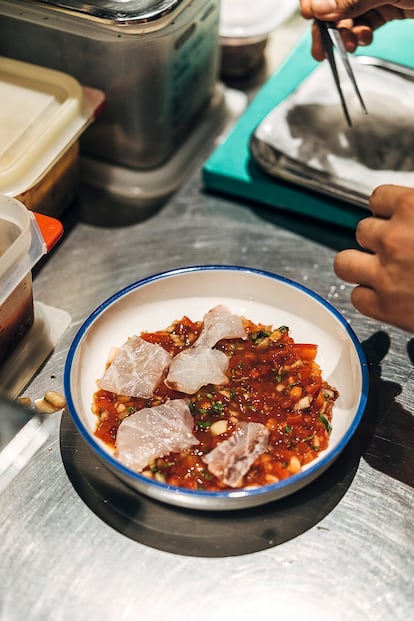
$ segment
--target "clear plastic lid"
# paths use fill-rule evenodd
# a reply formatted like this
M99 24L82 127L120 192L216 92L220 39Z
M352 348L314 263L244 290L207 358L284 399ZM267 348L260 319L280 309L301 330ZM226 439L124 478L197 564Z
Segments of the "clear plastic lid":
M18 196L32 187L53 165L65 151L80 135L94 118L98 104L102 105L104 97L102 93L100 104L85 96L85 91L77 80L65 73L7 58L0 57L0 170L0 194L11 196ZM100 91L90 90L95 95Z
M220 36L227 38L253 38L267 35L298 9L298 0L256 0L253 2L250 0L221 0L220 25Z

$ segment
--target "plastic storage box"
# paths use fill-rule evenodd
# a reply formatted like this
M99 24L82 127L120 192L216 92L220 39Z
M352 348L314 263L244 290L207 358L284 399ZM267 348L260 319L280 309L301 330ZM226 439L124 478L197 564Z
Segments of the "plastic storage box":
M61 223L54 218L42 215L36 215L15 199L0 195L0 365L4 362L30 329L34 320L34 311L32 281L32 269L38 262L53 246L64 232Z
M48 215L59 216L74 197L78 186L79 150L79 137L93 120L104 102L104 95L97 90L83 88L76 79L64 73L39 66L6 58L0 57L0 184L0 194L16 198L28 208Z

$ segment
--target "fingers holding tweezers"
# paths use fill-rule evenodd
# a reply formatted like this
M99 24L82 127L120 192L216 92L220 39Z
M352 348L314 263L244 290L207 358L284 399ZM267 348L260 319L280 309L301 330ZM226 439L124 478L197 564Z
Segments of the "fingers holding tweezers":
M333 44L337 49L348 76L351 81L353 87L358 99L362 110L364 114L367 114L367 110L364 102L361 95L349 60L348 55L343 42L341 35L339 31L333 22L326 22L327 26L328 33L330 37Z
M333 46L328 30L326 22L318 21L317 24L320 30L321 39L325 54L330 66L335 83L340 99L345 118L349 127L351 127L352 123L346 102L342 89L336 64Z
M351 66L349 60L345 46L340 33L334 22L327 22L316 20L316 24L319 30L321 40L325 55L330 65L343 110L348 126L352 127L352 122L343 92L336 64L334 49L335 48L350 80L361 107L364 114L367 114L367 110L359 89Z
M352 28L354 21L349 19L340 21L336 26L340 32L345 48L348 53L352 53L358 48L358 43ZM324 60L326 56L324 48L321 39L321 31L320 24L323 20L314 19L312 25L312 42L311 55L319 62Z

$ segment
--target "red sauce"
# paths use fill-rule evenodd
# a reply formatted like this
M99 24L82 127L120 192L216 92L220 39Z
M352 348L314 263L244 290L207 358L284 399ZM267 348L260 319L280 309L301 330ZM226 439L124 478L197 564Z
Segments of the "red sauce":
M327 448L331 429L332 409L339 392L323 379L320 367L315 361L317 346L313 344L295 343L286 327L275 329L243 319L248 336L247 340L237 339L222 340L215 346L229 356L228 383L224 386L206 386L190 397L190 409L194 419L194 434L201 443L192 449L158 458L144 471L147 475L177 486L215 491L227 488L208 471L201 457L231 435L239 421L260 422L271 431L268 450L256 459L243 481L243 486L260 486L284 479L299 471L303 465L317 458L319 452ZM134 411L159 404L170 398L182 398L184 394L169 390L161 380L151 399L131 398L100 390L94 396L93 409L99 419L95 434L109 446L114 446L118 427L123 418ZM202 324L184 317L164 331L140 334L145 340L159 344L174 355L192 344L200 334Z

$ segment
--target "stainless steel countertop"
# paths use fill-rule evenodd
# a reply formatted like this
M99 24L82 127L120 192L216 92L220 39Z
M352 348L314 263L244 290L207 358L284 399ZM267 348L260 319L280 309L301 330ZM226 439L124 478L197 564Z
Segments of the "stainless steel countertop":
M108 226L93 224L102 217L100 203L89 194L70 207L64 219L65 236L34 277L34 298L71 314L71 325L24 394L38 399L47 390L62 390L65 357L73 336L87 315L112 293L138 279L174 267L201 264L236 264L269 270L303 283L331 301L351 324L364 345L370 362L371 390L363 422L343 454L327 472L304 490L267 506L240 512L207 515L165 506L132 493L112 478L86 449L66 413L54 415L50 438L0 497L0 620L5 621L173 619L221 620L228 619L305 619L309 621L405 620L411 618L414 610L414 405L414 340L410 335L359 315L349 303L350 287L338 280L331 269L335 250L353 244L352 233L204 192L200 180L201 161L188 183L157 212L129 226Z

